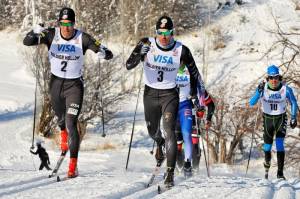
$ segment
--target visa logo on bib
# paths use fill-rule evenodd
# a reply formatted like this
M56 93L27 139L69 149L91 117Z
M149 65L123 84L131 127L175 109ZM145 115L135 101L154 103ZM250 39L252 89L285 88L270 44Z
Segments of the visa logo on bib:
M187 76L177 76L176 79L177 82L188 82L189 80Z
M277 99L281 99L281 95L278 93L274 93L276 94L270 94L269 99L275 99L273 100Z
M58 44L58 51L69 52L75 52L75 47L76 46L72 45Z
M173 60L171 56L166 56L158 55L154 55L154 61L157 62L162 63L173 64Z

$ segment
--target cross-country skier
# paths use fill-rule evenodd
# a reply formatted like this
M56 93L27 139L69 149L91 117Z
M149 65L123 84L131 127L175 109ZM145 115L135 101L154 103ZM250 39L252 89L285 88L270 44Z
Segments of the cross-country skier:
M175 128L178 110L179 100L178 92L176 86L176 78L178 69L182 63L186 65L191 75L191 83L194 89L191 93L195 94L197 85L199 87L202 93L204 93L204 84L197 68L190 50L180 42L174 39L173 32L174 32L173 23L170 17L166 16L161 16L156 24L156 38L142 38L133 51L126 63L126 68L129 70L137 66L142 60L144 71L144 81L145 85L144 96L144 104L145 118L149 134L156 142L158 146L156 152L156 158L159 163L164 159L164 155L162 152L162 147L165 146L167 155L167 174L164 182L166 186L174 186L174 171L176 160L177 149L175 132ZM160 134L159 124L162 116L163 130L165 133L165 141Z
M298 107L296 99L292 90L289 86L282 82L282 77L279 72L279 67L272 65L267 68L267 83L261 82L258 86L253 97L250 100L250 106L254 106L260 99L263 113L264 131L263 137L264 141L264 145L265 159L264 165L266 172L266 178L268 178L268 172L270 167L271 159L271 151L274 135L275 138L277 153L278 168L277 173L277 178L281 178L285 179L283 172L284 166L285 153L284 144L284 139L286 135L287 121L287 116L286 112L287 106L287 100L291 105L291 115L290 126L293 130L297 125L297 109Z
M39 155L40 161L41 159L41 163L39 169L40 170L41 170L45 167L47 170L51 170L50 166L49 168L50 162L49 157L48 153L47 153L45 148L43 147L42 146L40 141L37 141L36 144L37 146L37 150L35 152L30 149L30 152L35 155Z
M82 78L84 62L84 56L87 50L89 49L95 52L99 57L108 60L112 58L113 56L112 52L105 47L98 41L93 38L88 34L74 28L75 22L75 12L70 8L65 7L60 10L58 22L60 27L46 29L38 25L31 31L27 34L23 41L24 45L29 46L38 45L39 43L47 45L48 49L48 54L51 67L50 93L51 103L59 122L59 126L61 130L61 150L66 151L70 148L70 160L69 164L68 177L71 178L78 176L77 167L77 161L80 142L80 136L77 127L77 120L82 106L83 96L83 80Z
M179 93L180 101L176 128L177 142L178 153L177 156L177 165L179 168L183 168L185 176L188 177L192 175L192 162L194 169L199 168L200 150L198 143L199 143L199 137L196 126L195 117L192 113L193 104L191 96L191 92L194 88L191 88L190 79L190 75L188 69L183 64L179 69L176 80L176 83L179 89ZM208 111L206 123L206 128L209 128L211 124L211 120L214 110L214 103L209 95L205 90L205 97L200 97L201 102L200 104L198 96L195 101L195 108L197 116L203 118L204 112L205 110L203 105L208 106ZM184 141L184 151L182 146Z

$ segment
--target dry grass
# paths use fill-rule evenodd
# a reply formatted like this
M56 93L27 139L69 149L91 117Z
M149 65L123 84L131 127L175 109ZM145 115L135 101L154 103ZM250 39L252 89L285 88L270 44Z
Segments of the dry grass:
M98 151L109 150L113 150L117 148L115 145L109 142L107 142L103 144L97 146L96 149Z

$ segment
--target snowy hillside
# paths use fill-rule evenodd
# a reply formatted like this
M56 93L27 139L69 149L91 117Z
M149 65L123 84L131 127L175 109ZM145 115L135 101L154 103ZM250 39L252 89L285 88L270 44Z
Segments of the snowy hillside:
M37 156L32 155L29 151L31 145L34 91L34 79L22 63L21 48L21 39L16 31L5 30L0 32L0 130L1 134L0 145L0 198L106 198L110 199L125 198L179 198L219 198L256 199L260 198L271 199L300 198L300 180L292 169L286 169L287 181L280 181L275 178L276 166L271 167L270 180L263 180L264 169L262 165L263 159L251 159L249 174L245 176L246 163L242 161L240 165L230 166L221 164L211 165L211 177L208 179L203 156L201 160L200 171L194 174L192 178L185 180L182 174L176 174L175 181L176 187L159 195L155 184L146 190L145 185L149 179L155 163L154 157L149 153L153 143L148 136L143 113L143 101L140 95L136 125L128 172L125 168L136 98L136 93L121 106L116 119L111 121L105 138L96 133L88 133L82 143L78 161L79 177L66 181L56 182L56 179L48 178L49 172L44 170L38 172L40 162ZM270 9L285 22L287 27L299 26L298 14L290 0L285 1L273 0L248 0L246 4L241 7L235 7L221 11L212 17L212 21L202 29L180 38L192 51L200 71L202 71L201 47L206 39L210 43L214 38L203 38L204 32L213 27L219 29L225 40L226 47L215 50L210 50L207 58L208 62L207 81L209 88L213 88L221 84L236 85L236 89L241 88L264 74L266 66L272 63L276 64L279 60L274 60L270 57L259 60L263 54L274 41L274 37L263 30L274 28ZM57 145L51 140L41 138L49 154L52 168L53 168L60 153ZM59 172L60 176L66 176L68 161L67 157ZM126 128L113 126L116 120L122 120ZM163 177L162 171L155 182L161 181Z

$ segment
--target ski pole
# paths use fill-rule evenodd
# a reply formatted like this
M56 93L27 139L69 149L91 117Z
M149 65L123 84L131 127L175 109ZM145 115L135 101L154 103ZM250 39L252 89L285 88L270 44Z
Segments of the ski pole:
M249 167L251 157L253 144L254 136L254 131L255 131L257 127L257 123L259 114L259 105L257 109L257 110L255 123L253 131L252 130L251 142L249 154L247 165L246 169L246 173L245 176L247 176L247 174Z
M104 119L104 110L103 97L103 93L101 81L101 64L100 59L98 59L99 69L98 67L99 75L99 80L100 78L99 82L100 98L101 107L102 121L102 137L105 137L106 136L105 132Z
M36 68L36 72L35 77L36 75L35 81L35 85L34 98L34 102L33 119L33 123L32 138L32 142L31 149L34 149L34 145L35 133L36 117L36 113L37 99L37 93L38 77L38 69L39 68L35 67ZM37 52L38 56L37 57L41 56L40 55L39 50L40 38L40 34L38 38Z
M153 155L154 151L155 139L153 142L152 150L150 152L151 155Z
M129 147L127 159L126 164L126 168L125 168L127 171L128 165L130 154L132 142L134 131L136 116L136 114L138 106L139 97L141 89L141 83L143 71L142 69L141 71L139 83L138 95L137 96L136 105L134 114L133 123L131 135Z
M210 173L209 166L210 168L209 163L209 139L208 135L209 131L208 133L208 127L206 130L206 135L207 149L207 163L208 177L210 177Z

